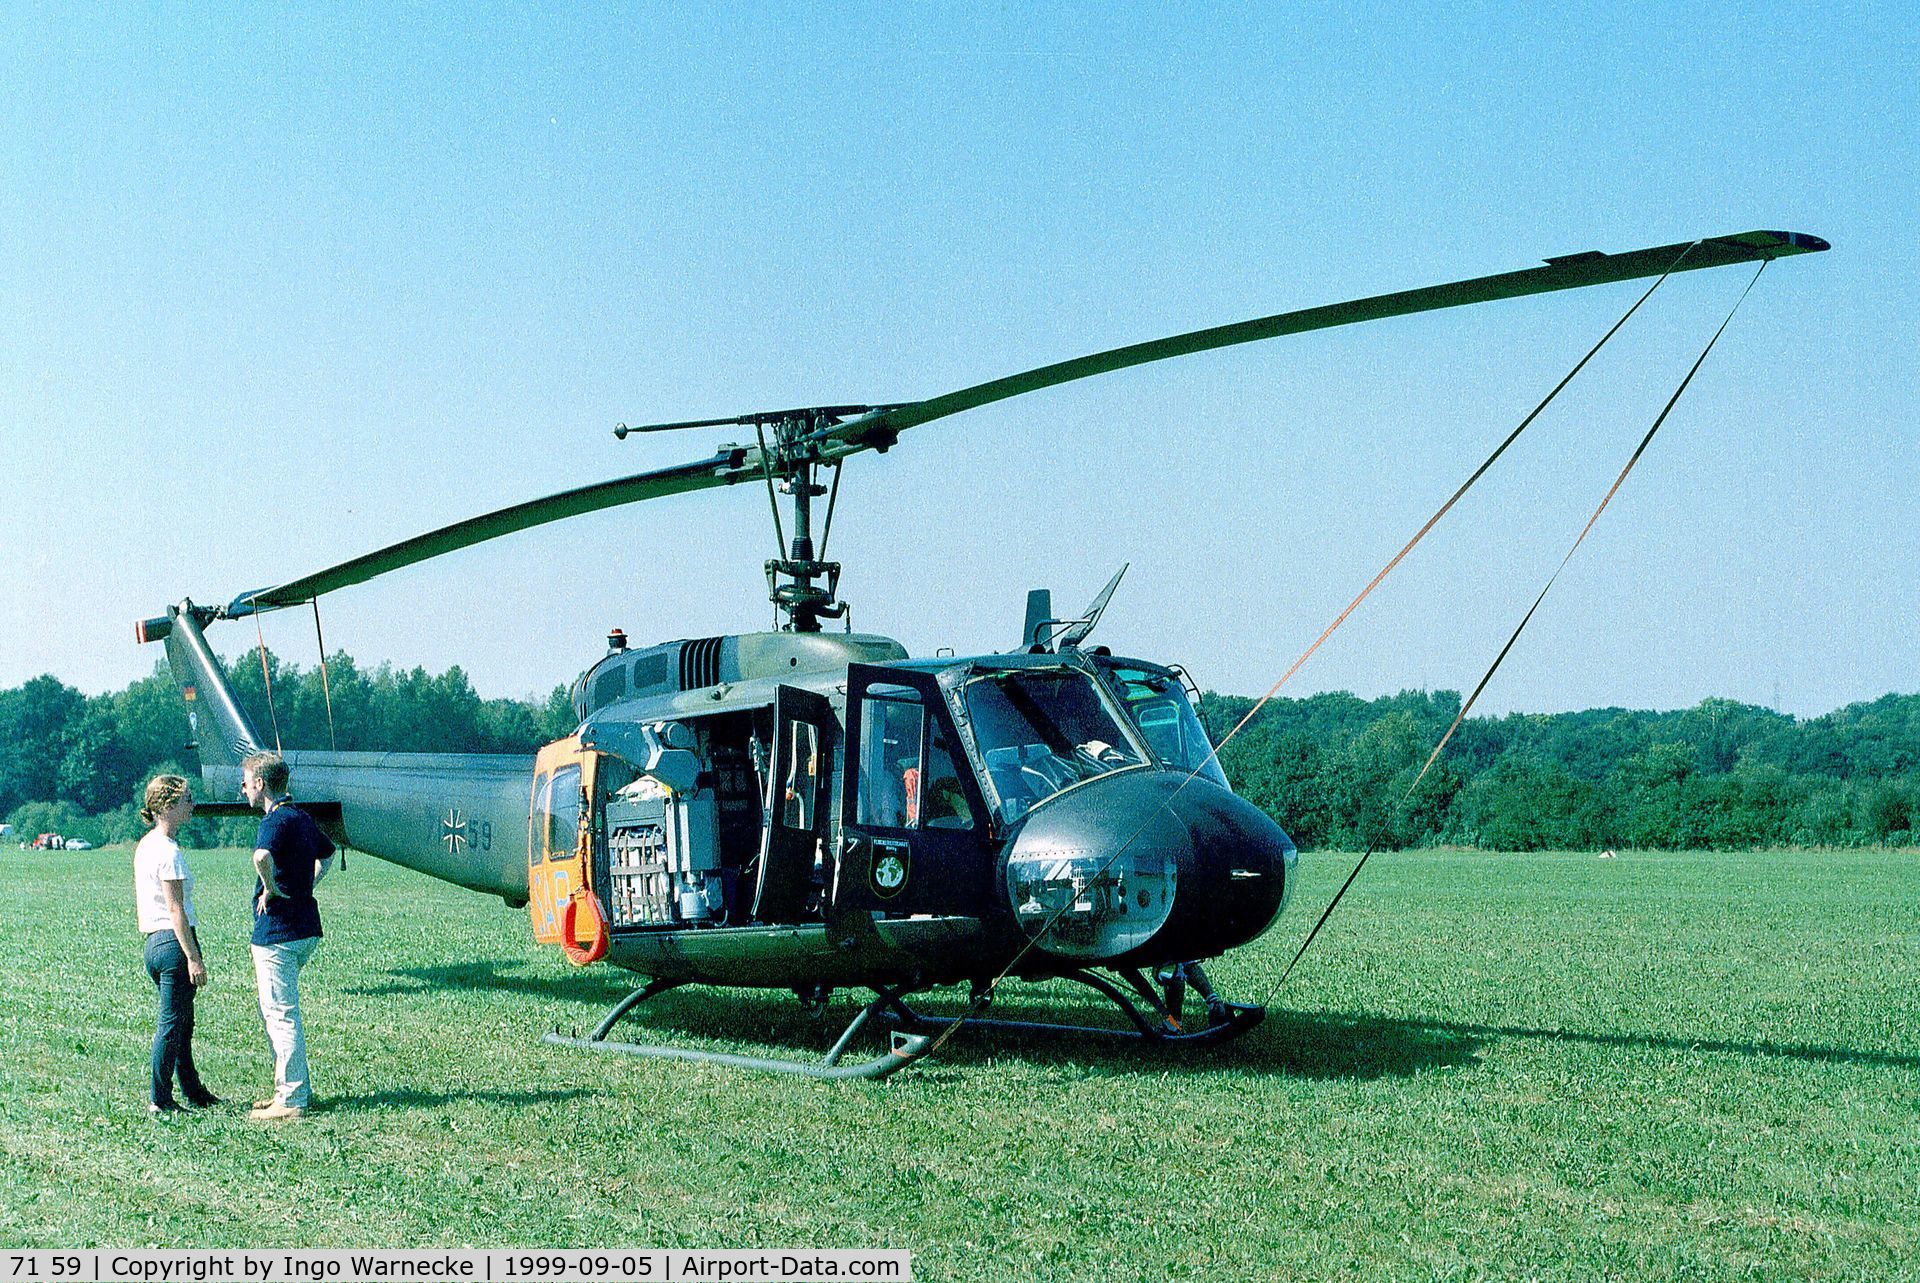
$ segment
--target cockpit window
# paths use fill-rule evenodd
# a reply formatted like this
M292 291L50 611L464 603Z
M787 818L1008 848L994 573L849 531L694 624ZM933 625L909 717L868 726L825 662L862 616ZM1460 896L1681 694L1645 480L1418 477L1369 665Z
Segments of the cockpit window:
M861 825L906 828L974 828L974 818L962 787L953 747L941 718L928 719L918 692L906 686L876 685L868 689L861 716L860 771L856 818Z
M566 765L555 771L551 779L549 799L546 808L546 828L545 843L549 860L557 860L573 856L577 852L581 809L581 767L576 763Z
M1041 801L1077 783L1121 768L1144 764L1144 759L1104 704L1093 680L1085 673L1070 668L995 671L970 680L963 690L971 729L999 800L999 817L1005 824L1014 822Z
M1229 786L1204 729L1178 680L1169 674L1145 669L1114 665L1108 668L1130 716L1157 757L1171 767L1195 773L1225 788Z
M924 711L918 693L906 687L875 687L868 692L861 718L860 775L857 820L862 825L909 827L917 806L918 782L922 774Z

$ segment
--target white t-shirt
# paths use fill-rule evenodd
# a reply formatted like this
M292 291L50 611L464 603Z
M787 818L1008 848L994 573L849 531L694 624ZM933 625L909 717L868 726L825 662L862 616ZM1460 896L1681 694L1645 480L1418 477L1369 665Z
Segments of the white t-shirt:
M195 882L177 842L155 828L139 841L134 854L134 877L139 930L144 934L172 928L173 924L167 905L162 882L181 881L188 924L198 929L191 893Z

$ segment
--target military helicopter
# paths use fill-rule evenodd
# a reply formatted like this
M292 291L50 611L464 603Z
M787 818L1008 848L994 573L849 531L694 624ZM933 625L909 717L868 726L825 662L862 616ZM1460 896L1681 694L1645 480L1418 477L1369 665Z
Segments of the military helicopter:
M978 1008L1002 979L1078 981L1112 1001L1126 1022L1109 1033L1175 1048L1223 1042L1256 1026L1262 1007L1221 1003L1194 1029L1182 1024L1179 964L1217 956L1260 937L1291 899L1297 852L1280 825L1232 791L1194 707L1198 694L1180 667L1086 645L1121 576L1078 615L1056 618L1046 590L1031 592L1018 645L1002 654L916 658L886 636L822 630L848 610L838 596L841 564L823 559L845 460L864 451L887 452L906 430L1008 397L1179 355L1385 317L1821 251L1817 236L1759 231L1616 254L1593 252L1546 260L1544 266L1291 312L1124 346L912 402L811 407L615 429L615 435L749 427L755 438L701 459L514 504L212 607L185 600L136 627L140 642L161 641L186 704L205 785L215 797L233 797L244 757L263 746L202 631L210 624L304 604L391 571L570 515L722 486L765 485L784 556L765 563L770 598L787 622L777 631L685 639L632 649L620 632L571 688L578 729L532 756L288 750L301 801L340 843L528 909L534 936L583 966L604 962L647 978L588 1035L548 1039L577 1047L827 1077L884 1077L928 1054L944 1024L906 1001L934 987L969 983ZM613 1026L650 997L684 984L789 989L817 1006L837 987L874 993L819 1061L761 1058L610 1039ZM857 1034L875 1017L893 1027L889 1049L865 1062L841 1063ZM813 502L825 497L825 525L816 548Z

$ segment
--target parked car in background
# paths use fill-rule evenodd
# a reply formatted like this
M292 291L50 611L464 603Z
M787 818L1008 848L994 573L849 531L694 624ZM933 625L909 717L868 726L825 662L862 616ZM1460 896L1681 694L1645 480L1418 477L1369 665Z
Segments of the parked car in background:
M69 850L91 850L93 844L84 839L78 838L70 838L65 840L64 849Z

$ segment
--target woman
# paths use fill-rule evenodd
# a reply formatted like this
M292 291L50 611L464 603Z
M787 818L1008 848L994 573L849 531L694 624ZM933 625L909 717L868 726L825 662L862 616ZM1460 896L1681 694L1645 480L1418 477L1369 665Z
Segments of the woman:
M152 828L137 845L133 860L139 928L146 935L145 962L158 991L158 1023L151 1054L150 1112L157 1114L180 1110L172 1087L176 1075L186 1103L198 1109L219 1103L201 1081L192 1058L193 1005L196 989L208 979L195 928L196 921L191 896L193 881L176 838L194 810L187 780L177 775L159 775L147 784L140 818Z

